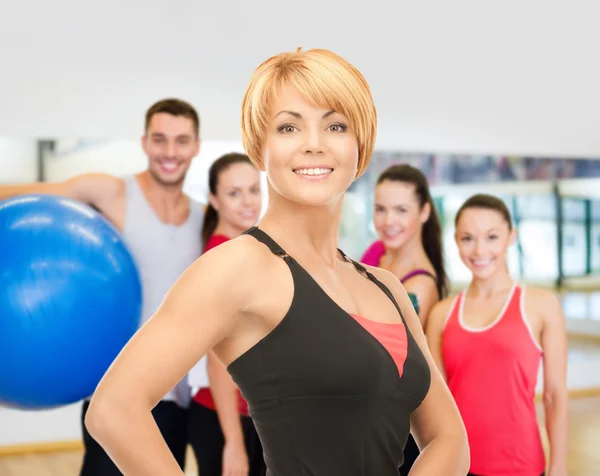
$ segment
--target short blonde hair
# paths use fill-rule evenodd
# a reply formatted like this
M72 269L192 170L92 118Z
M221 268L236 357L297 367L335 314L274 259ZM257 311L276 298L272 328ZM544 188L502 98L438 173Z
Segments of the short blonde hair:
M251 79L243 100L241 125L243 145L248 155L258 168L263 169L262 156L262 147L264 143L272 105L278 92L284 85L292 85L319 107L331 109L347 117L358 141L359 154L357 178L365 171L371 159L375 143L377 127L377 114L369 86L360 72L343 58L331 51L320 49L313 49L303 52L300 47L296 52L283 53L273 56L258 66Z

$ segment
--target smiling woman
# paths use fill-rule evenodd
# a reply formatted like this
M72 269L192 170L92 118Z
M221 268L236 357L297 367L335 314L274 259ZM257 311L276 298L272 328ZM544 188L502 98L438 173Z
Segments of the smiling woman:
M249 476L263 476L265 469L261 445L252 421L248 414L248 405L234 385L221 362L210 352L207 357L207 370L211 387L200 387L191 403L189 415L189 442L195 454L200 476L213 476L248 471ZM211 166L208 173L209 201L205 216L202 234L205 253L236 237L257 222L261 206L261 192L258 172L246 154L230 153L218 158Z
M546 461L536 417L534 401L539 368L543 359L544 402L551 457L548 474L552 476L567 476L567 435L566 338L565 325L559 300L550 291L523 286L513 281L506 266L507 249L514 243L516 235L508 209L502 200L490 195L479 194L471 197L460 207L456 216L456 241L461 259L473 275L469 287L454 297L443 300L434 307L429 318L427 333L432 354L445 375L466 427L471 451L471 473L475 475L501 476L508 474L538 476L546 471Z
M182 475L151 417L153 404L211 349L227 369L248 403L264 452L268 476L295 476L301 474L360 476L397 476L410 429L423 451L413 468L412 475L465 475L469 458L465 431L455 404L428 351L422 328L405 290L394 275L378 268L366 268L350 259L336 246L344 193L369 164L375 140L376 112L368 85L358 70L341 57L325 49L276 55L260 65L252 77L242 104L242 139L249 156L258 168L266 171L269 197L268 209L256 227L206 253L181 276L151 320L132 339L98 386L86 423L124 473L134 475Z
M358 139L347 118L338 112L315 106L309 99L294 86L290 85L283 90L273 105L274 110L280 111L274 117L266 135L263 151L267 173L277 178L268 183L279 186L278 193L291 200L310 206L321 206L329 202L337 202L358 174L359 160Z
M430 309L447 294L447 281L444 263L440 223L426 177L420 170L407 164L390 166L379 176L375 190L375 203L374 224L380 239L371 245L362 257L361 262L386 269L394 274L404 286L410 297L416 312L425 328ZM419 454L419 450L412 435L407 442L404 453L404 463L399 471L402 476L408 475Z

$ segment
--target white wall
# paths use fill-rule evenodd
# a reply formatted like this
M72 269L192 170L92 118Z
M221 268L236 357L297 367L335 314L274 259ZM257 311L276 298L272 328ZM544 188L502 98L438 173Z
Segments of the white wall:
M81 402L71 405L52 410L38 411L25 411L0 407L0 446L6 446L35 443L58 441L76 440L81 438L81 428L80 424L81 410Z
M145 169L147 162L139 141L131 140L111 140L92 142L88 144L79 144L78 141L58 140L56 155L48 157L46 161L46 175L47 181L61 181L84 173L95 172L103 172L119 176L135 173Z
M37 144L35 140L0 138L0 184L21 183L27 183L36 181L38 172L37 165Z
M589 336L600 337L600 321L596 320L584 319L566 319L566 328L569 333L577 334L581 334Z
M254 68L270 55L302 46L332 48L356 64L369 80L378 107L380 122L378 146L385 149L555 155L600 155L597 112L600 108L600 63L594 59L598 56L600 4L593 0L508 0L493 3L476 0L375 1L345 5L307 0L291 14L280 2L265 0L258 2L179 2L171 8L159 1L81 3L75 0L8 2L0 17L0 54L6 67L0 77L0 135L16 137L91 137L130 138L141 134L143 112L155 100L172 94L190 100L201 111L203 138L214 140L238 140L241 98Z

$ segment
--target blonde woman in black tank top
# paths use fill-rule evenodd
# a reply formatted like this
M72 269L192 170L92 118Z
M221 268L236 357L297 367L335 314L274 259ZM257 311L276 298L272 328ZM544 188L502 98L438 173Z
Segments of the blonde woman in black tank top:
M428 351L420 322L404 289L395 276L383 270L355 263L336 248L343 194L368 165L375 143L376 113L367 83L356 69L339 56L323 49L277 55L259 65L252 78L242 104L242 137L246 151L255 164L268 175L269 208L257 227L205 254L181 276L151 320L133 338L104 377L94 395L86 421L89 429L127 475L182 475L150 416L154 402L211 349L225 365L246 399L264 450L268 476L396 476L410 428L423 451L412 469L413 476L465 475L470 464L465 430L453 400Z

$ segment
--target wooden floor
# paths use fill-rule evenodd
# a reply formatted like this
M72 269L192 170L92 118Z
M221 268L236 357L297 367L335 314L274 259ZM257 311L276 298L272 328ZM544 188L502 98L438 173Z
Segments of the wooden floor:
M568 455L568 476L600 476L600 397L591 397L587 398L572 398L569 403L569 432ZM538 403L538 420L542 429L544 427L542 406ZM545 431L541 431L544 438L544 445L548 450Z
M568 476L600 476L600 422L600 397L571 399L569 406L570 431L569 446L569 469ZM0 476L77 476L82 458L80 451L49 454L35 454L0 458ZM190 452L186 472L187 476L198 476L193 456ZM542 407L538 405L539 422L543 425L543 416Z

